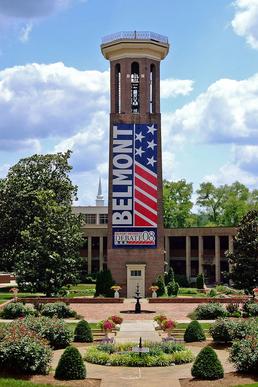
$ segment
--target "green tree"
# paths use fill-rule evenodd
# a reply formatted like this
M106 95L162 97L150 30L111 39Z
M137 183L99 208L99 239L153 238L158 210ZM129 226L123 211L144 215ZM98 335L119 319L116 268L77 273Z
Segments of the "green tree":
M246 289L250 294L254 288L258 286L258 210L251 210L245 215L240 223L238 231L234 239L234 252L227 252L226 255L232 268L232 272L229 274L229 278L233 281L235 288Z
M99 272L98 271L96 278L96 282L95 297L101 296L108 297L112 297L114 296L114 292L111 288L114 284L115 286L115 281L113 280L111 271L109 270L104 270Z
M191 211L193 204L191 198L193 192L192 183L188 183L184 180L180 180L176 182L170 182L165 180L163 184L163 190L164 212L164 224L166 228L177 227L187 227L193 224L193 220L191 215Z
M200 189L196 191L197 195L198 195L197 199L196 204L200 206L208 216L209 221L210 221L209 225L218 225L220 222L220 217L222 213L222 206L225 200L226 192L225 186L215 187L212 183L208 182L200 183Z
M1 181L0 188L0 238L2 242L0 246L1 268L15 271L19 288L25 291L42 292L48 295L56 294L62 286L77 282L79 262L79 248L82 243L81 227L81 219L76 215L72 214L72 202L76 197L77 188L73 186L68 174L72 168L68 162L70 151L67 152L49 155L37 155L21 160L9 170L7 177Z

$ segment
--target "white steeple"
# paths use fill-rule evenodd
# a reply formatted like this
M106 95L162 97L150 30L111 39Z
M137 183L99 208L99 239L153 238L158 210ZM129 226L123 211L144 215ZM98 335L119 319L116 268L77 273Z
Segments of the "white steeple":
M97 192L96 201L96 206L104 206L104 198L102 192L101 177L99 177L98 194Z

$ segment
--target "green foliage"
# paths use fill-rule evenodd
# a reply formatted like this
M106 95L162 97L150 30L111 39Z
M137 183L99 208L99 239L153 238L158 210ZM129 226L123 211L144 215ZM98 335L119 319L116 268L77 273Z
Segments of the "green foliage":
M14 319L27 316L30 315L34 315L36 314L36 310L32 307L19 302L13 302L4 306L0 313L0 317L4 319Z
M56 302L54 303L48 303L43 305L41 310L41 314L44 316L50 317L65 318L74 317L76 316L76 312L71 309L70 308L70 307L63 302Z
M52 354L52 350L47 344L47 342L34 332L30 330L22 323L10 324L6 329L4 337L0 340L0 369L2 370L27 374L47 374L49 371Z
M184 335L184 341L187 342L205 341L206 339L205 334L202 328L202 327L198 321L195 320L191 322L186 329Z
M179 284L177 282L173 281L174 282L169 282L167 286L167 292L168 296L177 296L178 294L179 288Z
M241 320L237 321L224 318L226 319L219 319L210 327L209 331L214 341L227 343L232 341L236 339L241 339L245 338L250 335L254 335L257 330L257 326L255 320Z
M66 348L60 359L55 372L55 378L61 380L81 380L86 378L86 368L80 353L78 349L72 346Z
M229 314L232 314L236 312L239 312L239 304L235 303L230 303L226 305L226 308ZM240 314L241 316L241 313Z
M201 350L197 356L197 357L192 367L191 372L193 377L206 380L211 380L220 379L224 377L224 371L221 363L217 356L216 352L215 352L211 347L207 346Z
M241 372L251 372L258 373L258 347L257 332L256 335L246 337L245 339L238 340L234 342L230 350L230 361L233 362L237 370Z
M162 275L159 275L156 280L155 285L158 286L159 289L156 292L158 297L160 297L165 294L165 286L164 279Z
M190 362L194 359L191 351L187 350L183 345L172 343L144 343L144 346L150 347L150 353L140 355L131 351L132 347L136 347L138 343L128 343L124 345L104 344L88 348L85 356L85 360L92 363L97 364L117 366L126 366L137 367L141 366L145 367L164 366L168 366L174 363L177 364L181 364Z
M68 162L70 151L63 154L36 155L21 160L9 170L7 177L0 182L0 235L1 243L0 248L1 268L11 271L15 271L19 289L30 292L43 292L49 296L58 292L66 284L76 283L78 275L79 261L79 248L82 242L81 229L81 218L72 213L72 203L76 196L77 189L73 186L68 174L71 168Z
M179 274L175 274L175 281L178 283L180 288L183 287L187 288L188 287L190 286L189 282L186 276L184 275Z
M96 280L96 284L95 297L102 296L109 297L113 297L114 293L112 289L111 288L115 283L115 282L112 277L111 271L109 270L105 270L97 273Z
M245 302L242 309L243 309L244 318L245 317L254 317L258 316L258 303L251 300Z
M191 225L191 210L193 206L191 199L193 191L192 183L187 183L183 179L176 182L170 182L165 180L163 184L163 191L164 213L164 225L166 228L179 227L187 227Z
M222 304L216 303L210 303L206 304L200 304L195 310L195 318L198 320L215 319L219 317L225 317L227 313L225 309Z
M217 293L215 289L211 289L208 295L210 297L216 297L217 295Z
M74 336L74 341L77 342L93 342L93 337L92 332L90 326L88 322L84 320L80 320L82 321L79 321L75 329Z
M30 329L35 332L40 336L48 341L51 347L55 349L66 348L71 342L73 336L71 332L66 326L63 320L58 319L54 318L44 317L39 317L35 318L33 317L29 317L24 319L23 323Z
M166 274L165 272L164 278L164 282L166 286L167 286L169 282L173 282L175 280L173 268L171 266Z
M253 289L258 286L258 267L257 262L258 240L257 236L258 222L258 209L249 212L245 215L240 223L237 234L234 239L234 252L227 252L226 255L232 268L229 277L233 282L235 287L247 290L251 294Z
M204 277L202 273L200 275L199 273L196 279L196 285L197 289L204 289Z

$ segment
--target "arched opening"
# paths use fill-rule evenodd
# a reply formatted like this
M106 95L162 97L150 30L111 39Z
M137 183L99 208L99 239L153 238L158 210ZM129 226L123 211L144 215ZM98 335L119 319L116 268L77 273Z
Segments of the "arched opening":
M156 111L156 68L154 64L151 64L150 69L150 80L149 99L150 103L149 110L150 108L150 113L155 113Z
M117 63L115 67L115 112L117 113L121 113L121 68L119 63Z
M131 109L132 113L139 113L140 109L140 104L139 85L139 63L135 62L133 62L131 66Z

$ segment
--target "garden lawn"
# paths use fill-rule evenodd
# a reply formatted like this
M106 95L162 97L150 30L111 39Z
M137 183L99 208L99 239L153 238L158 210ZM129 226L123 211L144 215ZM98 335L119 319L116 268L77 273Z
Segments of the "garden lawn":
M176 325L176 329L186 329L189 324L190 323L177 323ZM201 325L203 329L208 329L214 324L210 323L201 323L200 321L200 325Z
M74 333L75 328L77 324L78 323L67 323L65 324L68 329L73 333ZM99 329L100 329L98 325L98 323L89 323L90 327L92 330ZM79 323L79 320L78 321Z
M49 384L37 384L27 381L20 380L14 379L4 378L0 378L0 387L48 387L51 385Z

